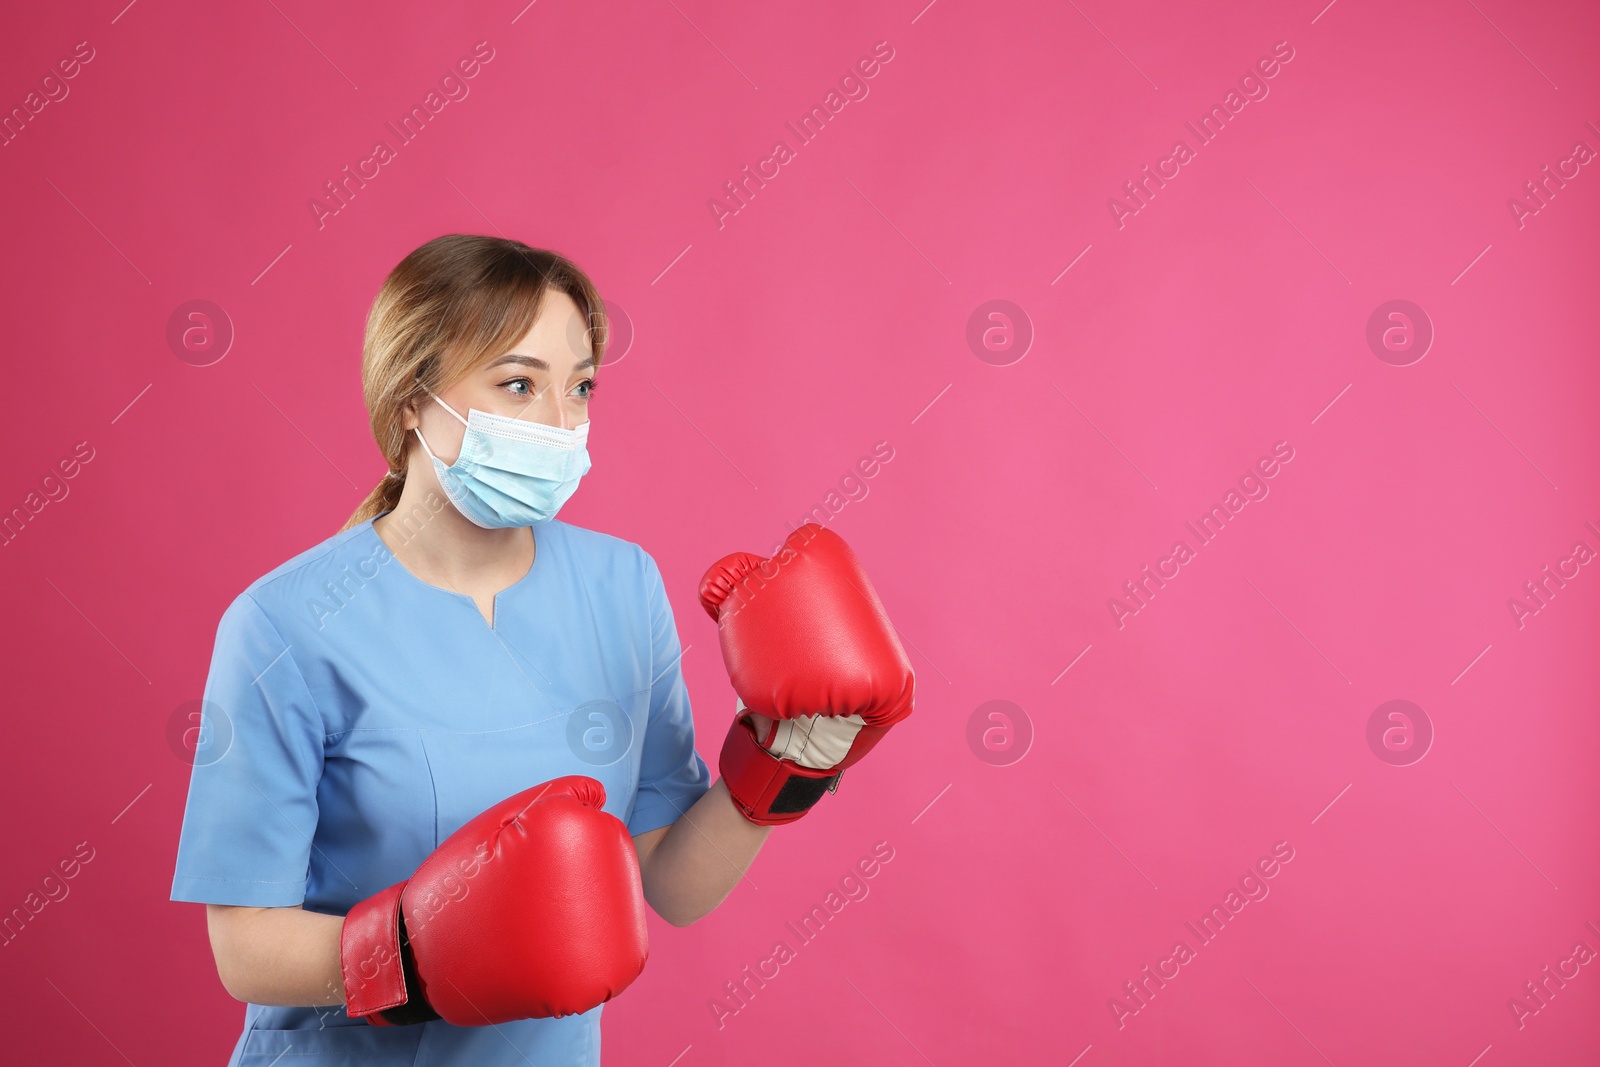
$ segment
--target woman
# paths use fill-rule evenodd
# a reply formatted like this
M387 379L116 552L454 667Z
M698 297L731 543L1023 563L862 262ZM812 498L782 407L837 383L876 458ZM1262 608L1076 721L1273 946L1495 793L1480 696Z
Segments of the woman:
M673 615L655 561L635 544L554 520L587 469L591 398L604 352L603 305L592 283L566 258L509 240L455 234L431 241L406 257L385 281L368 318L362 374L373 434L391 470L338 534L254 581L222 616L204 698L202 741L193 769L171 898L205 903L211 942L223 985L249 1008L230 1064L256 1064L599 1064L599 1009L496 1025L375 1025L349 1014L340 940L345 920L406 879L469 820L535 784L580 774L604 786L603 810L621 820L633 842L644 900L669 923L687 926L717 906L747 870L774 824L795 819L910 706L910 671L864 575L831 533L768 592L750 599L749 557L728 557L708 574L701 600L746 647L741 711L723 755L723 777L713 786L695 741ZM890 670L869 669L867 700L801 707L780 694L818 691L819 672L859 670L859 663L810 662L803 678L783 678L789 658L776 638L805 624L859 629L850 646L870 649ZM777 648L767 662L748 649Z
M206 687L202 738L228 750L195 759L171 897L204 903L221 984L249 1005L231 1064L446 1064L597 1064L600 1011L472 1029L442 1023L379 1028L345 1015L339 950L342 917L356 902L407 876L455 827L521 789L566 774L583 773L605 784L606 810L623 818L637 848L646 901L674 926L693 924L729 894L771 830L742 817L697 755L674 618L655 562L636 544L551 520L588 466L589 401L603 356L602 303L588 277L561 256L497 238L450 235L418 247L385 281L369 319L361 369L371 427L391 471L340 532L252 583L222 617ZM463 444L499 442L466 430L483 413L551 429L572 458L543 480L538 498L519 501L495 492L489 466L471 483L452 470Z

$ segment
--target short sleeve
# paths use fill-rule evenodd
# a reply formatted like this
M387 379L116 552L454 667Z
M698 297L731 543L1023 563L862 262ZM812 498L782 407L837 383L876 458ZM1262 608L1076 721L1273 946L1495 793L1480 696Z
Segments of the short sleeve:
M669 825L710 789L710 769L694 748L694 728L689 698L681 670L682 652L670 604L656 563L645 553L651 632L652 680L647 727L643 743L639 787L626 825L631 836Z
M323 768L323 722L289 647L256 600L247 591L232 603L220 621L193 746L194 757L171 894L172 900L247 906L292 906L304 902L312 843L319 817L317 791Z

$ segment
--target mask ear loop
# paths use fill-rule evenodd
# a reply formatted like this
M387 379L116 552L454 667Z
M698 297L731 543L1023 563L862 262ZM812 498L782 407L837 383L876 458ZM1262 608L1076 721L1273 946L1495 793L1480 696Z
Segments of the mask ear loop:
M471 425L468 420L464 418L424 385L419 382L419 384L424 391L447 411L465 426Z
M464 419L439 397L435 394L422 382L418 381L418 385L433 399L465 426L470 426L469 420ZM417 436L430 460L436 463L440 462L432 452L420 430L420 418L419 425L413 431ZM404 478L403 472L397 477Z
M420 426L413 431L416 435L421 443L429 459L435 463L441 463L432 452L425 439L420 432Z

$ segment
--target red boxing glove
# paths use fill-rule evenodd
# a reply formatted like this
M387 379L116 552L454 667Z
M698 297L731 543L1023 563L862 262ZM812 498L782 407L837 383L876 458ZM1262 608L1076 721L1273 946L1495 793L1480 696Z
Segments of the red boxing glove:
M787 823L802 817L825 793L835 791L841 773L867 753L891 727L912 712L914 675L893 627L856 556L839 536L815 524L805 524L789 535L777 556L769 559L742 552L723 557L706 572L698 590L703 608L717 621L723 656L740 705L721 752L718 770L745 818L763 826Z
M621 993L641 972L649 952L638 857L624 823L602 809L606 794L600 782L585 776L565 776L518 793L475 817L444 841L408 879L356 904L345 918L340 941L347 1014L376 1025L401 1025L439 1019L460 1026L488 1025L526 1018L558 1017L585 1012Z

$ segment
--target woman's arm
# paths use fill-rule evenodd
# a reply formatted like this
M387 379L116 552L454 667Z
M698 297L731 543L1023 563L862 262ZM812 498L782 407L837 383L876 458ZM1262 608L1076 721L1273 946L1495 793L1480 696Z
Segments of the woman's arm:
M208 931L220 979L228 993L239 1001L272 1006L318 1006L344 1003L345 994L340 964L342 917L306 911L299 907L245 907L207 904Z
M673 824L635 836L646 902L665 920L679 927L690 925L717 907L727 897L757 855L773 827L756 825L742 816L720 779Z
M343 918L292 907L251 907L207 905L208 930L219 977L228 993L239 1001L272 1006L315 1006L343 1004L346 999L339 957ZM756 857L771 828L750 823L737 809L720 780L673 824L635 837L646 900L661 917L676 926L687 926L710 912L725 899Z

